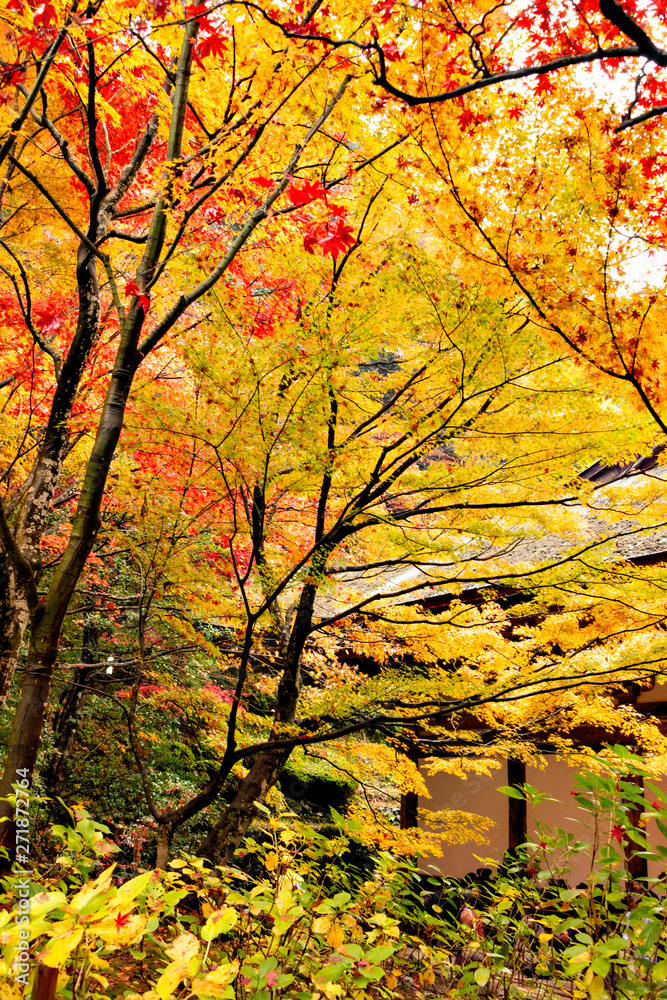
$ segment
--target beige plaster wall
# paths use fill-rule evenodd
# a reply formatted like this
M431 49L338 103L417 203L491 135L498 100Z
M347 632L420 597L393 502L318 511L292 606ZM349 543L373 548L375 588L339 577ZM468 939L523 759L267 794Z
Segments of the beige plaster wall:
M442 773L425 778L432 800L420 800L420 808L439 810L444 809L460 810L490 817L496 824L492 830L481 834L479 841L458 845L444 845L444 856L439 858L427 857L420 860L420 867L426 870L431 865L444 874L460 877L482 866L481 858L491 857L497 862L506 848L509 811L508 798L495 790L499 787L507 784L507 764L503 761L499 769L493 771L491 775L472 775L465 779ZM486 836L491 843L482 842Z
M489 844L478 841L460 845L445 845L443 858L424 858L419 865L425 869L432 864L439 872L459 877L480 867L483 859L500 860L507 846L508 839L509 799L496 789L508 783L506 762L490 776L471 776L466 780L442 773L425 779L433 799L420 802L420 808L463 810L489 816L496 824L487 834ZM547 755L545 769L527 766L526 781L540 792L546 792L554 801L544 801L535 811L528 805L527 823L529 840L539 841L536 819L554 828L560 828L577 840L591 842L595 832L587 826L589 819L588 813L578 807L572 795L577 769L551 755ZM585 879L590 870L590 855L581 854L567 863L572 869L566 880L573 885ZM647 831L650 843L667 845L654 822L650 822ZM667 864L649 861L649 877L656 877L666 868ZM551 866L557 867L564 861L561 855L550 857ZM667 792L667 775L657 785Z
M637 704L660 703L667 701L667 684L663 683L657 683L653 688L646 691L642 691L637 698Z
M539 842L540 838L537 822L553 829L560 828L575 841L592 842L596 833L588 826L589 814L578 806L571 792L574 788L577 769L549 754L544 770L529 766L526 770L526 783L547 794L553 801L545 800L534 809L529 805L527 811L527 831L529 840ZM569 874L557 873L572 885L585 880L590 872L590 854L579 853L566 861L560 853L554 853L549 858L550 867L554 870L564 865L572 869Z
M647 835L650 845L654 850L657 844L667 848L667 842L665 837L661 834L656 825L655 821L649 820L647 824ZM656 878L662 874L667 868L667 862L653 861L648 861L648 874L650 878ZM667 791L667 776L664 776L658 780L646 779L646 786L653 785L658 787L663 793ZM649 801L651 793L647 786L646 790Z

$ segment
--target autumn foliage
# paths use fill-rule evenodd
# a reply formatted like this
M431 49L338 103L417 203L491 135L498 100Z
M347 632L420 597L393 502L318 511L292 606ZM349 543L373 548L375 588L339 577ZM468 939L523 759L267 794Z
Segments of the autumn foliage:
M0 687L7 704L5 797L19 767L45 792L149 828L164 868L174 836L186 835L210 862L227 858L291 767L320 767L365 783L378 776L398 793L426 791L414 760L435 748L442 768L488 767L488 745L530 758L546 718L558 718L561 749L584 721L622 731L660 767L667 748L659 728L618 695L653 684L664 663L664 593L655 564L667 512L661 475L623 477L603 490L581 473L595 463L619 469L649 455L657 466L664 442L664 312L666 29L663 5L649 2L401 3L206 3L181 6L167 0L105 0L87 5L6 0L1 13L0 425L2 429ZM352 806L369 844L438 849L430 831L401 832L358 800ZM474 816L432 816L450 840L464 839ZM3 844L12 855L12 823L4 823Z

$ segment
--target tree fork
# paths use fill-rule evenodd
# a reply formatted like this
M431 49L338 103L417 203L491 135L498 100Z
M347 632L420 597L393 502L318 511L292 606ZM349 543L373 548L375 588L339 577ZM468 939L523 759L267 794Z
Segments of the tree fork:
M11 793L18 769L33 774L37 759L63 623L77 584L93 545L100 523L100 511L108 474L120 435L133 378L141 359L137 347L145 315L135 298L124 323L116 359L91 455L88 461L69 541L52 579L47 595L32 614L32 628L24 681L11 730L4 772L0 786L0 795L6 799ZM182 77L181 86L176 82L168 153L171 159L179 157L192 56L191 40L198 29L191 21L185 30L178 70ZM9 801L0 802L0 818L7 818L0 830L0 845L6 849L10 860L3 863L6 870L16 850L12 807ZM164 203L159 201L151 224L150 253L159 254L164 230ZM86 298L79 273L80 316L88 320L96 303L99 310L99 294ZM156 259L150 260L148 247L140 268L149 272ZM87 266L96 268L92 257ZM180 121L180 135L174 123Z

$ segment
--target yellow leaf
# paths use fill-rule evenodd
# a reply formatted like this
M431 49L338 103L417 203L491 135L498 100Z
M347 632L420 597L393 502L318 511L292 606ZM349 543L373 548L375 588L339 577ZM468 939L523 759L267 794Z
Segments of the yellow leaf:
M174 960L165 968L156 985L157 995L164 1000L174 993L179 984L184 978L194 975L198 967L199 941L191 932L186 932L178 936L166 951L167 955Z
M179 964L175 963L171 963L160 976L156 985L156 991L161 1000L165 1000L174 993L181 981L185 976L185 968Z
M223 995L226 988L235 978L239 969L239 962L235 959L233 962L221 965L216 969L206 974L204 977L195 979L192 985L192 991L197 995L216 997Z
M113 901L115 910L125 908L127 904L135 901L138 896L148 884L152 877L152 872L146 872L132 879L120 886Z
M396 977L391 973L390 973L385 976L385 984L388 989L392 990L396 988L398 981Z
M96 894L106 891L111 885L111 880L115 867L114 863L106 869L94 880L86 884L70 901L70 906L77 911L82 909Z
M228 933L237 922L238 918L238 913L233 907L226 907L221 910L214 911L207 920L201 932L201 936L202 940L209 942L220 934Z
M588 987L588 990L591 1000L600 1000L604 991L604 978L600 975L595 975Z
M341 947L344 941L344 934L343 929L340 924L334 922L326 936L327 943L335 950Z
M119 912L114 912L102 921L92 925L93 932L106 943L115 946L126 946L137 942L144 934L148 918L144 915L134 914L125 915Z
M312 924L313 932L317 934L326 934L331 926L332 922L332 918L329 916L316 917Z
M178 936L166 951L166 954L175 961L181 962L185 965L199 952L199 942L196 936L189 932L185 932Z
M30 900L30 914L32 919L41 916L57 907L65 907L67 904L66 896L60 891L54 892L43 892L33 895ZM9 914L7 914L7 919L9 918ZM3 919L2 923L6 922Z
M267 871L272 871L276 869L278 865L278 857L275 851L270 851L267 855L264 861L264 864Z
M83 927L72 924L69 928L58 934L49 941L38 957L46 965L53 968L56 968L63 964L70 954L76 947L79 943L83 935Z
M333 983L325 983L319 985L325 995L331 1000L337 1000L343 994L343 989L340 985Z
M8 982L0 983L0 1000L19 1000L22 995L22 988L16 980L11 986Z
M92 968L108 969L111 968L110 963L106 959L102 958L99 954L94 952L90 952L88 956L88 960L91 967Z
M287 879L282 879L280 885L279 889L276 895L276 909L279 914L284 914L289 910L293 903L293 895L291 887Z

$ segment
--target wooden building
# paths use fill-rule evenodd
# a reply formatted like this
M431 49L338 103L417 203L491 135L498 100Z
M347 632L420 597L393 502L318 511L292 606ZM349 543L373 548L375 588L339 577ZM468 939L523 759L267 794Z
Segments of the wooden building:
M415 795L403 796L400 823L405 827L421 825L425 810L460 810L488 817L495 823L491 831L468 843L445 846L443 857L422 859L422 868L432 866L443 874L460 877L481 867L485 858L498 863L506 850L537 838L536 821L562 829L582 840L590 839L583 823L589 815L579 808L571 794L577 773L577 765L555 750L547 730L538 748L544 762L544 767L526 765L520 760L497 759L498 768L489 775L472 774L465 779L443 772L431 776L421 767L431 798L420 803ZM617 705L630 705L639 713L655 720L663 735L667 735L667 684L655 683L651 689L619 689ZM620 549L618 554L623 561L639 565L667 566L667 534L658 531ZM610 468L597 463L581 475L600 486L653 469L664 446L659 446L652 455L625 466ZM617 730L590 726L575 728L565 734L576 744L597 750L607 745L630 743L620 724ZM551 801L544 801L536 810L524 799L511 798L497 790L501 786L526 784L548 795ZM657 877L664 867L634 856L629 863L630 873L636 877ZM583 855L568 877L572 884L582 880L590 872L590 864ZM445 592L418 602L433 609L447 606L451 599ZM666 843L654 823L650 823L647 832L651 844ZM666 774L656 783L667 792ZM465 725L474 727L475 719L467 719ZM661 468L661 478L667 479L667 470Z

